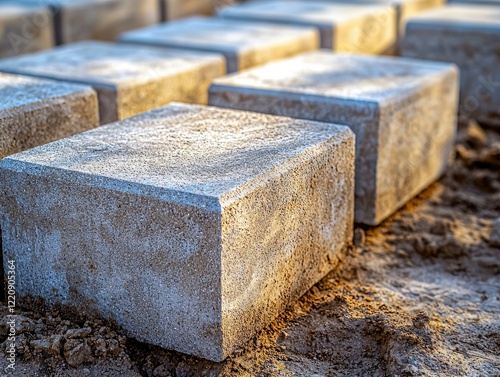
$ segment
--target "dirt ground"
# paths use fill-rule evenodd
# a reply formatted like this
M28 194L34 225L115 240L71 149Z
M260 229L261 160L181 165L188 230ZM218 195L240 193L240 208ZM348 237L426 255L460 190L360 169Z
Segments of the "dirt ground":
M119 329L103 322L70 320L57 311L50 313L17 311L17 367L12 376L145 376L151 377L228 376L234 377L265 376L347 377L362 376L500 376L500 228L496 237L491 225L500 215L500 133L482 128L472 122L461 126L456 161L442 180L428 189L380 227L362 230L358 228L355 238L356 247L349 249L340 267L328 275L249 344L224 363L216 364L139 343L122 335ZM5 304L0 305L0 348L5 351L8 332ZM0 354L0 375L5 376L6 356L2 350Z

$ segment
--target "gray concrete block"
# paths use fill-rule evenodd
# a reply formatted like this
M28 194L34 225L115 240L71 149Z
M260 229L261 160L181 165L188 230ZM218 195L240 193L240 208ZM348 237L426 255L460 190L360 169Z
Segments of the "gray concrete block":
M53 47L55 42L52 24L52 15L48 8L40 7L23 6L15 3L4 3L0 2L0 58L4 58L47 49Z
M349 125L357 137L356 170L356 222L377 225L442 175L452 154L456 129L456 117L458 90L458 71L453 65L396 58L341 54L323 51L304 54L216 80L209 90L209 103L216 106Z
M48 307L58 303L88 316L97 315L114 320L132 336L143 341L213 360L220 361L249 340L285 308L330 271L352 238L354 202L354 134L345 126L191 105L173 104L120 122L5 158L0 165L1 223L4 252L7 258L16 260L18 301L29 306L32 298L42 297Z
M455 63L460 69L460 114L491 125L500 126L500 8L496 6L450 5L413 17L407 22L406 35L402 45L402 54L408 57Z
M165 21L173 20L185 17L196 15L211 15L214 11L215 8L214 3L217 3L218 0L159 0L161 4L162 14L162 19Z
M16 0L19 4L38 5L42 4L51 8L54 16L54 24L57 42L60 44L92 39L113 41L120 34L126 31L160 22L160 12L158 0Z
M253 2L226 7L219 12L222 17L244 21L258 21L315 27L320 31L322 48L332 49L339 52L373 53L377 54L385 52L395 44L397 35L396 12L392 6L369 5L359 4L344 4L316 1L272 1Z
M448 0L449 5L450 4L461 4L480 5L500 5L500 0Z
M0 61L0 71L11 73L91 85L98 92L101 124L123 119L175 101L195 103L206 103L208 87L212 79L225 74L225 60L221 55L183 50L89 41L67 45L45 52Z
M0 74L0 160L6 156L94 128L99 125L97 95L90 87L79 85L69 84L5 74Z
M315 28L299 27L264 23L246 22L217 18L192 17L122 34L119 41L164 47L182 48L200 51L219 53L225 56L229 73L253 67L274 60L291 56L301 52L319 49L319 34Z

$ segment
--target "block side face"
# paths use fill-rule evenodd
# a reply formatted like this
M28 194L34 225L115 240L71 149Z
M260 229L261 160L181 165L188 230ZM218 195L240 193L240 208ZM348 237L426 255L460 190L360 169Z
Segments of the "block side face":
M32 148L97 127L99 123L97 96L93 89L84 89L59 97L49 98L17 107L0 111L0 123L2 131L0 137L0 158Z
M252 46L242 51L239 61L239 69L241 70L251 68L257 66L276 60L289 57L303 52L307 52L317 50L320 46L320 37L318 32L314 30L305 29L302 33L298 31L288 38L276 41L263 46Z
M420 90L410 97L381 108L379 143L379 154L377 172L377 204L374 225L379 223L436 180L444 173L453 154L456 133L458 98L458 74L455 69L443 70L442 76L436 77L430 82L425 83Z
M205 61L191 68L180 70L175 74L159 77L132 85L125 85L118 88L117 105L118 119L120 120L166 105L171 102L181 102L197 104L206 104L208 101L208 88L213 79L223 76L226 72L226 66L224 57L210 54L205 56ZM206 56L212 57L211 60Z
M120 33L130 30L135 29L153 24L160 20L159 7L159 2L156 0L99 0L101 1L71 2L60 4L60 31L63 43L69 43L84 40L103 40L112 41L116 39Z
M453 63L459 66L460 72L460 103L459 110L460 114L491 125L500 126L500 54L500 30L496 33L472 31L461 31L449 30L444 26L438 29L434 28L418 27L408 24L407 31L403 44L402 54L407 57Z
M222 220L223 244L222 271L222 317L225 355L229 354L254 336L292 302L297 299L332 269L338 263L338 259L352 237L354 201L354 139L350 131L348 136L334 142L330 140L315 148L314 157L302 160L243 198L223 208Z
M58 303L74 309L87 316L98 316L115 320L131 336L149 343L218 361L221 357L220 272L220 213L180 204L167 202L159 198L71 183L60 179L58 172L49 171L45 174L30 175L30 167L28 163L22 173L2 168L1 226L5 258L15 259L18 273L17 290L21 304L30 305L33 298L42 297L48 307Z
M238 90L230 86L212 85L209 94L209 104L214 106L265 113L267 114L288 116L294 118L348 125L356 136L356 222L371 222L375 215L376 195L376 181L378 153L378 141L379 109L377 103L358 101L349 101L332 98L317 98L305 95L285 95L281 92L264 90Z
M342 52L376 54L380 54L385 52L395 45L397 38L397 15L395 10L391 7L386 7L365 16L338 24L335 29L335 51Z
M200 14L209 15L213 13L214 9L213 0L160 0L163 4L162 8L164 12L162 16L164 21L177 19L195 14Z
M2 15L0 15L0 35L3 36L0 40L0 58L4 58L48 49L54 46L54 36L52 24L52 15L48 8L42 7L11 6L15 12L9 12L11 4L2 5ZM43 22L40 22L41 16Z

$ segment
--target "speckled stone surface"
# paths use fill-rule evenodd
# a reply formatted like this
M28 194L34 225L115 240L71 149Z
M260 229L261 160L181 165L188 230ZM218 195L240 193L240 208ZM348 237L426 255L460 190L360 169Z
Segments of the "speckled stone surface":
M341 52L370 53L381 53L387 51L395 44L397 35L396 10L391 6L356 4L344 4L315 1L281 1L272 0L252 2L226 7L219 11L221 17L244 21L260 21L296 25L310 26L315 27L319 30L321 38L321 47Z
M166 21L168 20L172 20L199 14L205 15L209 15L213 13L214 9L214 4L219 0L160 0L161 4L162 12L162 19Z
M13 2L3 3L0 0L0 58L4 58L47 49L53 47L55 41L53 33L51 14L48 8L40 7L22 6Z
M319 49L319 34L315 28L300 27L252 22L244 22L220 18L191 17L186 19L170 22L140 30L124 33L119 41L165 47L183 48L224 54L227 64L227 72L232 72L253 67L274 60L291 56L301 52Z
M443 174L452 153L456 128L456 117L458 90L458 70L452 65L386 57L377 57L334 53L323 51L308 53L215 80L209 91L209 103L216 106L349 125L356 135L356 222L377 225Z
M49 51L0 61L0 71L31 76L92 85L98 93L101 124L123 119L175 101L194 103L207 103L207 89L212 79L225 74L225 59L220 55L200 52L123 44L116 44L89 41L71 44Z
M53 19L58 43L69 43L88 39L107 40L112 41L123 32L155 23L160 21L160 12L158 0L0 0L1 1L16 1L21 4L36 5L42 4L51 8L53 13Z
M58 303L75 308L82 314L103 316L114 320L133 336L143 341L217 361L223 359L250 339L284 309L330 271L352 238L354 202L354 134L344 126L192 105L173 104L148 113L6 158L0 164L2 238L5 256L16 259L18 297L21 303L30 302L30 297L42 296L48 306Z
M5 74L0 74L0 159L9 155L94 128L99 126L97 98L96 93L89 87L78 85L55 82Z
M482 122L496 126L500 126L500 6L449 5L411 18L407 23L406 36L403 42L402 55L409 57L454 63L459 66L461 75L461 83L460 113L465 116L474 118Z

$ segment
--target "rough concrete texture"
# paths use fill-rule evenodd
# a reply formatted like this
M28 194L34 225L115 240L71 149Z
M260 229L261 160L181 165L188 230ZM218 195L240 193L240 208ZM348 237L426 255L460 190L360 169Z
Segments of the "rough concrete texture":
M9 155L94 128L99 125L97 95L91 88L80 85L69 84L5 74L0 74L0 159Z
M309 53L215 80L209 91L209 103L216 106L349 125L357 136L356 171L356 222L377 225L443 174L452 151L456 129L456 118L458 87L458 70L450 64L424 62L397 58L341 54L323 51Z
M158 0L16 0L19 4L36 5L42 4L51 8L53 13L53 19L56 32L56 39L59 44L68 43L89 39L106 40L112 41L120 34L126 31L156 23L160 20L160 13Z
M460 110L461 114L491 125L500 126L500 8L496 6L450 5L411 18L407 23L406 36L403 42L402 55L409 57L454 63L459 66L461 75L460 87L461 91L460 104Z
M42 297L48 307L58 303L90 316L95 314L114 320L133 336L144 341L219 362L255 335L292 301L300 297L335 265L343 249L352 238L354 202L354 134L345 126L190 105L173 104L132 118L6 158L1 163L1 226L5 256L16 260L18 296L21 304L28 305L33 297Z
M165 23L160 25L126 33L120 37L120 41L165 47L175 47L223 54L226 59L227 69L229 73L263 64L270 61L291 56L301 52L319 49L319 34L315 28L301 27L251 22L244 22L219 18L192 17L186 19Z
M165 21L177 19L194 15L200 14L207 15L211 15L214 11L215 7L217 3L217 0L160 0L161 4L162 12L162 19Z
M341 52L372 53L376 54L385 52L396 43L396 10L391 6L370 5L358 4L344 4L316 1L294 1L290 2L273 0L271 1L260 1L225 7L219 12L222 17L244 21L260 21L296 25L310 26L315 27L319 30L321 38L321 47Z
M62 46L50 51L0 61L0 71L31 76L91 85L98 91L101 124L123 119L175 101L194 103L206 103L208 87L212 79L225 74L225 61L221 55L183 50L89 41Z
M54 39L53 30L51 22L51 14L48 8L40 7L21 6L14 3L0 3L0 58L3 58L48 49L54 46Z

